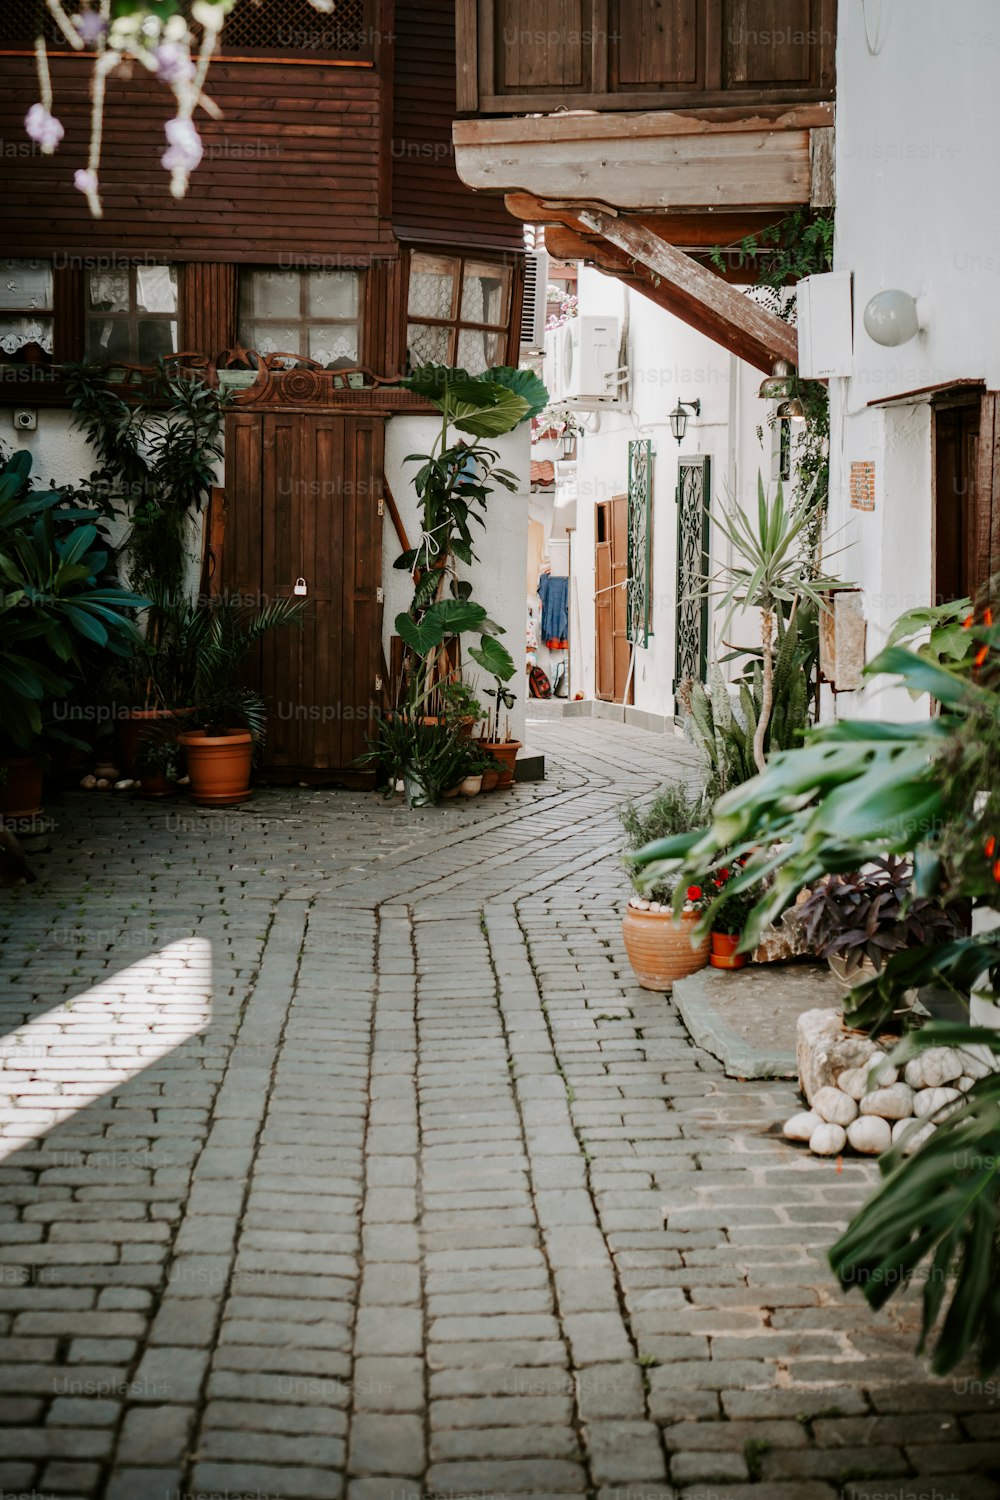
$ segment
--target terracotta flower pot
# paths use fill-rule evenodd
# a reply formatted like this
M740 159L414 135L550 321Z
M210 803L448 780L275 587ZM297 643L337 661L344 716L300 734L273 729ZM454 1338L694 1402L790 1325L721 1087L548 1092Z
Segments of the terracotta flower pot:
M514 740L503 742L483 742L483 747L501 763L501 769L498 774L498 789L508 788L513 784L515 765L517 754L523 742Z
M209 736L205 731L197 730L180 734L177 739L185 747L193 801L202 805L233 805L247 800L251 796L250 781L253 747L252 737L247 730L235 730L220 736Z
M741 940L742 934L730 934L713 931L711 935L711 945L710 964L714 967L724 969L740 969L748 963L748 955L737 953L736 950Z
M483 773L482 778L482 791L485 792L491 791L497 788L499 781L500 774L499 770L490 770Z
M31 757L5 757L0 760L0 765L6 773L5 779L0 782L0 819L33 818L41 812L43 773L41 766Z
M143 773L140 779L141 794L145 797L152 798L164 798L172 795L178 790L177 785L165 774L161 772Z
M684 914L676 924L671 911L651 912L628 906L623 917L623 937L630 962L641 987L660 992L670 991L675 981L703 968L708 961L710 945L708 937L692 947L691 934L699 918L698 914Z

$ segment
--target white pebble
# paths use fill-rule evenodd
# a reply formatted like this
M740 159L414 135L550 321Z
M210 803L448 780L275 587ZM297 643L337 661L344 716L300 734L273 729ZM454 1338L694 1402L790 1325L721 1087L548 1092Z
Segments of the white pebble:
M819 1115L810 1110L796 1114L787 1121L783 1128L783 1133L786 1138L797 1141L810 1141L812 1136L816 1129L825 1123Z
M848 1128L847 1137L852 1148L862 1154L877 1155L888 1149L892 1141L892 1132L888 1121L878 1116L868 1115L855 1120Z
M914 1114L919 1118L924 1118L936 1115L945 1106L962 1097L960 1092L957 1088L949 1087L932 1087L917 1092L914 1101Z
M88 774L81 779L80 786L82 789L91 790L95 788L97 784L97 779L93 774Z
M115 782L114 787L114 791L122 791L131 789L134 785L134 781L127 779L121 779Z
M847 1134L841 1126L833 1123L825 1123L816 1128L809 1142L810 1150L815 1154L825 1156L837 1155L842 1151L847 1140Z
M907 1063L905 1071L906 1082L916 1089L924 1089L946 1085L962 1075L964 1068L963 1058L955 1049L942 1047L929 1049Z
M870 1087L886 1088L896 1084L899 1077L899 1070L886 1058L882 1061L873 1063L869 1071Z
M112 784L110 780L106 778L101 778L96 780L96 788L100 790L106 790L110 789Z
M914 1099L914 1092L906 1083L894 1083L887 1087L879 1088L864 1096L860 1102L860 1114L870 1116L878 1116L888 1120L899 1120L908 1118L913 1115Z
M970 1089L976 1081L973 1076L963 1075L955 1081L955 1087L964 1093Z
M824 1121L841 1126L845 1126L855 1119L858 1113L858 1105L850 1096L831 1086L827 1086L818 1090L812 1100L812 1110L821 1116Z
M905 1144L903 1148L903 1155L911 1155L933 1134L936 1128L933 1122L927 1121L921 1124L913 1119L896 1121L892 1128L892 1141L894 1146L905 1138Z

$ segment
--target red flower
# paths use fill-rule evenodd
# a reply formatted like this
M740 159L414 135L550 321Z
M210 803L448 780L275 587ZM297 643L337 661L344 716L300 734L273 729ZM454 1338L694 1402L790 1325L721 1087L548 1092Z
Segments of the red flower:
M702 888L696 885L692 885L687 888L686 896L689 901L696 901L702 899L703 893Z
M993 625L993 616L992 609L987 606L984 613L984 624L988 627Z
M975 667L980 667L987 660L989 653L989 646L983 645L976 654L974 661Z
M1000 860L997 860L993 866L993 877L996 882L1000 884Z
M996 847L996 838L992 835L987 838L984 847L984 851L987 858L992 860Z
M963 628L967 629L971 629L974 623L974 614L970 614L963 622Z

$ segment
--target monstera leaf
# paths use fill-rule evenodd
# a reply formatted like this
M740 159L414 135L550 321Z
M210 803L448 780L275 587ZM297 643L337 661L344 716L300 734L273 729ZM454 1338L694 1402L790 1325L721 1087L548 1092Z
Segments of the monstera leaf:
M522 421L537 416L549 403L549 393L540 378L532 370L507 367L495 367L486 371L485 379L509 389L526 401L529 409Z

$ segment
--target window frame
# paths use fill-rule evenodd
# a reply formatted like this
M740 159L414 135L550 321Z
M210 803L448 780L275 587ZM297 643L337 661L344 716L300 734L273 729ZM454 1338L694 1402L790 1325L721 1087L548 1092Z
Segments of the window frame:
M107 271L88 268L84 276L82 305L84 358L88 364L131 365L147 368L150 362L141 358L139 350L139 320L176 324L176 347L167 354L176 354L182 351L184 277L182 264L174 261L152 262L128 262L127 267L114 267ZM137 274L140 269L156 269L160 268L173 269L177 298L175 311L165 313L140 311L138 307L138 287ZM101 312L91 308L91 277L103 274L118 274L126 272L129 280L129 311L125 313ZM91 353L90 334L91 325L102 321L128 325L129 331L129 344L128 355L101 359Z
M14 264L47 267L50 281L48 305L43 308L9 307L0 309L0 324L9 319L35 319L41 323L48 321L51 327L52 352L47 352L40 344L46 366L53 366L56 361L57 324L56 319L56 270L52 260L43 256L4 256L2 261ZM21 357L25 344L22 349L10 355L0 347L0 364L20 367L30 363Z
M520 319L520 285L517 265L507 251L492 255L487 250L424 246L413 246L408 250L404 307L404 351L407 368L412 369L410 353L410 326L448 329L447 367L457 367L460 335L465 332L498 334L498 366L508 362L515 312ZM458 273L453 282L451 315L447 318L435 318L410 314L409 300L415 257L426 256L457 263ZM466 281L466 268L469 263L495 265L507 278L506 301L502 323L483 323L462 319L462 304Z
M357 279L357 304L354 319L348 319L329 316L317 317L309 312L308 277L325 273L316 269L299 269L283 270L280 266L238 266L236 292L236 318L237 338L242 347L256 348L256 342L246 343L242 335L248 331L243 325L244 317L242 302L244 278L259 274L295 274L299 280L299 311L297 319L287 316L261 317L251 314L250 319L257 331L270 325L279 326L291 322L297 326L300 336L305 335L305 346L295 350L276 350L277 355L296 354L300 360L318 364L308 352L309 334L312 326L355 328L356 332L356 352L354 365L343 367L347 369L361 368L365 335L367 278L363 268L344 266L336 269ZM336 370L329 370L331 374L343 373Z

